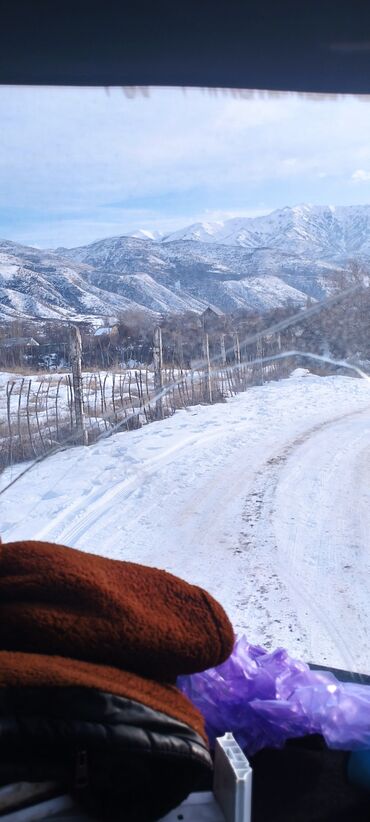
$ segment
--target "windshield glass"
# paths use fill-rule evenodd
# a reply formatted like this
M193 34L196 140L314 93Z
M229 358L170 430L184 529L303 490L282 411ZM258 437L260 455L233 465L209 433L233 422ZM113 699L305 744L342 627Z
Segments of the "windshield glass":
M187 89L1 88L0 189L0 434L1 540L42 539L97 554L163 568L207 589L224 605L237 633L269 650L282 646L301 660L366 673L370 670L369 556L370 352L369 320L370 232L370 103L358 98Z

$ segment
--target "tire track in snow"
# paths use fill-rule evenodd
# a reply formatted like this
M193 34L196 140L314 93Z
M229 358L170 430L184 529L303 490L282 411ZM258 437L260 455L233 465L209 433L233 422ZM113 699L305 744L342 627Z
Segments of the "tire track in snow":
M131 468L131 475L117 481L106 490L98 489L87 497L77 499L61 511L57 516L34 535L34 539L51 539L55 541L61 540L76 547L79 539L87 534L102 518L109 517L112 507L125 502L125 518L129 512L128 504L130 496L164 467L178 457L178 455L190 448L199 446L201 448L220 437L220 429L205 434L202 429L161 451L159 455L138 465L137 470ZM118 447L117 452L112 454L112 460L116 456L123 465L124 470L128 455ZM235 426L235 430L241 430L248 427L248 421Z
M283 544L277 539L274 526L281 516L276 498L283 470L287 473L290 460L295 457L296 461L301 449L319 435L324 434L340 424L368 413L363 410L348 412L314 426L268 459L257 473L255 479L256 486L254 492L249 495L243 514L246 527L240 541L240 549L252 555L265 550L271 566L275 561L278 577L290 600L290 621L288 627L292 642L295 647L312 657L312 635L315 631L322 648L326 643L337 658L314 659L319 662L327 662L355 669L360 664L354 660L350 645L344 637L339 623L340 619L337 607L334 618L328 606L328 600L318 601L315 591L310 588L302 577L302 556L295 562L294 554L298 536L294 510L290 511L291 524L289 541ZM282 610L286 611L286 598L276 576L274 581L275 595L272 590L272 580L259 564L259 592L262 596L261 610L265 610L264 621L267 625L271 620L272 634L280 632L275 626L280 621L277 615L279 590L284 599ZM337 470L329 454L326 481ZM268 648L275 644L274 637L264 632ZM330 537L326 549L327 557L334 550ZM351 449L353 444L344 442L344 448ZM302 618L305 607L308 619ZM282 625L281 631L282 637L286 631ZM258 606L257 597L253 605Z
M56 541L60 539L75 544L82 534L90 530L93 525L107 512L111 509L112 505L126 500L131 493L154 474L180 450L197 442L197 437L193 435L185 439L181 443L166 449L143 465L139 466L138 470L121 480L116 481L113 485L106 490L99 489L85 500L78 499L62 510L54 520L36 533L34 538L39 540L47 538ZM123 461L124 467L128 457L118 449L116 454L112 454Z
M327 662L347 669L365 671L370 666L368 605L370 592L369 588L370 560L363 524L358 527L357 500L364 492L364 488L354 483L358 465L365 455L367 466L367 487L369 482L368 456L370 437L370 421L351 418L343 421L330 428L324 443L321 435L317 435L315 442L304 445L304 466L310 470L312 488L309 500L303 496L298 500L289 469L297 464L298 453L283 471L277 493L277 508L281 507L281 498L288 493L298 509L294 530L287 528L283 519L275 518L275 529L280 546L285 545L287 554L285 573L294 595L298 612L309 614L311 658L315 661ZM364 515L368 534L370 529L369 507Z

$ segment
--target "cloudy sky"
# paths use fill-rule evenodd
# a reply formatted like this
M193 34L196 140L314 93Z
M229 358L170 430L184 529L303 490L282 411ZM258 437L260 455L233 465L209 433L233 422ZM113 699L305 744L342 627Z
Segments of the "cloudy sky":
M370 100L347 97L310 99L288 94L273 96L262 94L237 96L200 90L164 89L144 90L132 97L122 89L4 88L0 88L0 237L43 247L74 246L104 237L131 232L139 228L170 231L196 221L263 214L280 207L302 203L341 205L370 203Z

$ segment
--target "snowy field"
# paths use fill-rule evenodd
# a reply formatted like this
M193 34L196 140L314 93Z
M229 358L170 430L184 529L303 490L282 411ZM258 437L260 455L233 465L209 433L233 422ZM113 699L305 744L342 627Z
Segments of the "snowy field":
M370 673L370 381L341 376L317 377L299 369L291 378L252 388L220 405L195 407L141 429L99 440L94 446L61 452L37 465L2 495L2 540L33 538L55 541L87 551L164 568L208 589L226 608L238 633L245 633L251 641L271 649L281 644L300 659ZM19 465L0 476L2 488L25 467Z

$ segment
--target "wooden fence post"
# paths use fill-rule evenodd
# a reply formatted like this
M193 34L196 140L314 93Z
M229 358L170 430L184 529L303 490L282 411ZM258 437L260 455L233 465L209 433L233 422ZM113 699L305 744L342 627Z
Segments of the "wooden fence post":
M82 373L82 344L80 331L77 326L71 326L70 335L70 359L72 371L73 399L77 433L77 438L83 445L87 445L87 431L84 424L83 394Z
M155 396L156 398L156 419L163 419L163 400L162 396L163 382L163 376L162 372L163 366L162 335L162 331L159 326L154 329L153 348L154 381Z
M12 465L13 455L12 431L11 416L11 398L12 392L16 383L13 381L7 383L6 389L7 403L7 410L8 432L9 436L8 461L9 465Z
M220 340L221 365L226 365L226 358L225 339L225 335L221 333Z
M256 347L257 359L259 359L260 371L261 381L261 385L265 384L264 383L263 364L263 353L262 340L262 336L257 339Z
M234 350L235 362L239 365L241 361L240 346L238 333L236 332L235 331L234 338Z
M18 406L17 419L18 429L19 451L24 457L24 447L22 439L21 419L21 415L22 393L25 380L24 376L21 380L19 389Z
M58 407L58 403L60 388L61 382L63 381L63 377L60 377L58 381L57 386L55 398L55 409L56 431L56 439L58 443L59 441L59 428Z
M176 341L177 355L179 368L182 369L184 364L183 349L183 341L181 332L177 333Z
M205 332L204 337L203 347L204 351L204 356L206 363L206 372L207 386L208 400L211 404L213 400L212 395L211 367L210 364L209 339L209 334Z
M30 398L31 386L32 380L30 379L28 384L26 404L26 411L27 425L28 433L32 451L34 456L36 456L36 453L34 445L33 440L30 421Z

